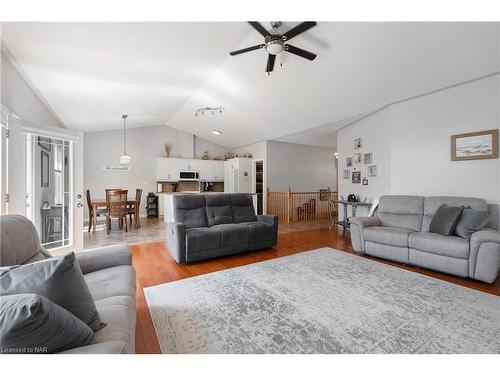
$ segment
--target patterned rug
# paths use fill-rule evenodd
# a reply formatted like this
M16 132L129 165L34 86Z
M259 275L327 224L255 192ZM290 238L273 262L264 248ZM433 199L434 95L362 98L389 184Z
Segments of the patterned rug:
M160 345L163 353L500 353L500 297L473 290L436 279L328 248L325 248L146 288L145 293Z

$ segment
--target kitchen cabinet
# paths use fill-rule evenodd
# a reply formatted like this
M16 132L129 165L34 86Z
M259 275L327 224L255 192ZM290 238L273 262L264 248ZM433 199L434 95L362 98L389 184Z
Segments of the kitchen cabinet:
M200 169L200 160L195 159L191 159L179 158L181 159L177 159L179 164L179 171L199 171Z
M224 181L224 161L212 160L200 160L199 162L200 180L205 180L211 182L220 181Z
M179 178L179 159L175 158L166 158L157 158L157 166L156 177L158 181L177 181Z

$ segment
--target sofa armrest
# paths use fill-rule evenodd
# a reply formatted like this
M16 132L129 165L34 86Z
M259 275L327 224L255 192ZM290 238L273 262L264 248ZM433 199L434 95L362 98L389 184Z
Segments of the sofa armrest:
M169 222L167 225L167 248L172 256L176 261L177 263L181 263L185 261L185 254L186 250L185 241L185 225L180 222Z
M278 230L278 216L276 215L257 215L257 221L265 223L272 224L274 228L274 235L275 245L277 244Z
M76 259L81 269L83 274L85 274L107 268L123 265L132 265L132 255L129 246L125 244L116 245L88 250L82 252L76 253Z
M355 217L350 219L351 241L354 250L358 252L365 253L365 246L363 233L364 229L373 226L380 226L380 220L376 217Z
M490 283L494 281L498 274L498 267L500 260L500 232L492 229L484 229L472 234L470 241L469 268L469 277Z
M277 232L278 226L278 216L276 215L257 215L257 221L272 224L275 228Z

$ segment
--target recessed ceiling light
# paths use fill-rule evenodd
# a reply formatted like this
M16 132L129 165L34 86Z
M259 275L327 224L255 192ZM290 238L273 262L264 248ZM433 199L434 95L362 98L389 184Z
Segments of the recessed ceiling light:
M214 129L213 131L212 129L212 134L214 134L214 135L218 136L222 134L220 130Z

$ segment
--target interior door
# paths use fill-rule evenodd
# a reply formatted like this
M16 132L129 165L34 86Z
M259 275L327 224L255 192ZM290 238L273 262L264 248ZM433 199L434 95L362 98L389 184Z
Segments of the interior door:
M70 250L77 251L83 249L83 141L81 137L69 139L61 135L26 133L26 215L34 224L39 234L42 245L51 251Z

